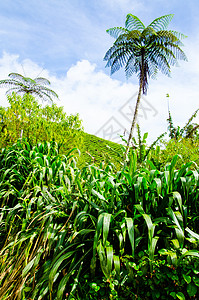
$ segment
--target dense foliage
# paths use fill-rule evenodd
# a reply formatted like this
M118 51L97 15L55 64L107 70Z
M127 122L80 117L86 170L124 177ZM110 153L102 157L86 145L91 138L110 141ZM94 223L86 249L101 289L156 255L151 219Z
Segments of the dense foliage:
M0 194L1 200L0 225L0 299L7 299L51 299L55 300L66 299L196 299L199 291L199 236L198 232L199 222L199 170L191 170L191 163L187 163L179 170L174 169L179 156L174 156L171 163L166 165L161 171L149 160L141 167L137 169L136 152L131 152L129 164L117 171L112 163L96 166L92 164L78 168L71 152L60 154L58 144L54 141L36 144L21 139L15 144L0 151Z
M82 120L80 119L78 114L67 116L62 107L58 107L55 103L43 106L30 94L26 94L22 97L14 93L12 95L7 97L9 103L9 107L0 107L0 148L11 145L21 137L25 137L32 142L35 143L47 141L53 138L59 143L63 152L76 146L81 147L82 140L81 137L81 132L83 129L82 124Z

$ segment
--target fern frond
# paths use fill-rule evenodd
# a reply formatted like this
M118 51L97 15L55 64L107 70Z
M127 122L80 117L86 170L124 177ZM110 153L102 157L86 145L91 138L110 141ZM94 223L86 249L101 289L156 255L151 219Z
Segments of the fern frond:
M143 31L145 28L144 24L141 21L138 17L131 14L127 14L126 19L125 26L129 31L136 30Z
M24 81L24 76L20 75L22 74L16 73L10 73L8 76L13 79Z
M167 28L169 23L172 19L174 15L172 14L167 14L169 15L165 15L155 19L148 27L150 27L154 29L156 31L158 31L163 30Z
M129 46L125 43L121 43L121 44L116 46L115 43L109 50L106 54L104 58L107 62L107 65L105 66L111 67L111 74L115 73L117 71L126 64L131 54L131 50L126 46Z
M122 27L114 27L109 29L105 31L112 36L112 37L116 39L122 34L128 33L128 30Z
M142 34L139 30L133 30L129 32L127 38L127 40L130 40L136 43L138 41Z
M187 36L181 33L176 31L170 30L171 34L172 32L174 36L175 35L178 39L182 39L187 38Z
M34 79L35 83L38 84L46 85L50 85L50 81L47 79L42 77L38 77Z

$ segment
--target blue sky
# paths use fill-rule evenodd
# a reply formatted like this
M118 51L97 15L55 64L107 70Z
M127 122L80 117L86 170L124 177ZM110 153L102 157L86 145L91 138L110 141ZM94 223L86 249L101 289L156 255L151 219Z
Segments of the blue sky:
M110 78L110 70L106 68L103 59L105 53L112 44L114 40L106 33L106 29L116 26L124 26L125 18L128 13L136 14L146 26L154 19L160 16L172 13L174 17L170 24L170 28L181 32L188 36L184 43L183 49L187 55L189 62L179 62L180 68L172 68L172 78L167 78L160 74L157 76L157 80L150 80L148 94L143 101L144 104L140 113L139 122L143 131L150 131L152 139L166 130L167 106L166 93L170 94L170 104L175 124L182 126L198 106L198 84L199 74L198 70L199 64L198 56L199 46L198 38L199 34L199 0L182 1L176 0L169 1L163 0L71 0L22 0L7 0L0 2L0 79L5 79L10 72L18 72L33 78L40 74L50 80L53 88L60 96L58 104L63 106L68 114L78 112L83 120L84 126L86 131L106 138L113 139L113 135L104 135L116 125L114 132L122 133L118 130L128 129L130 125L127 115L132 111L135 104L135 96L138 86L137 78L133 77L127 81L122 70ZM5 90L1 90L1 100L0 105L6 105L5 98ZM121 113L121 107L126 106L126 116ZM109 124L105 131L103 126L107 123Z

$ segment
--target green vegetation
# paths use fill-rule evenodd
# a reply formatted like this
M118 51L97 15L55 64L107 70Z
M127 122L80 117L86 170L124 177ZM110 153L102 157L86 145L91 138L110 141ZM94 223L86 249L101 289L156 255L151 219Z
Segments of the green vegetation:
M25 137L33 143L43 142L54 139L59 143L63 152L73 147L80 146L82 142L80 133L83 129L82 124L82 120L80 120L79 115L74 115L66 116L63 110L63 107L59 107L54 103L42 107L32 95L26 94L22 97L12 92L12 95L7 97L10 106L6 108L0 107L0 148L11 145L21 137Z
M39 142L43 142L55 139L59 145L60 153L64 153L69 150L75 147L79 149L82 154L80 158L78 154L78 165L83 167L86 163L95 162L98 166L101 161L109 162L112 158L114 164L119 166L122 153L120 145L97 137L86 133L84 133L81 119L78 114L68 116L63 112L63 107L59 107L54 103L42 107L32 95L26 94L22 97L14 93L7 96L10 107L5 108L0 106L0 148L13 144L21 137L27 138L30 142L34 144Z
M33 145L23 139L12 146L2 149L0 156L0 193L1 197L0 256L1 284L0 299L80 299L129 299L190 299L197 295L199 286L199 254L198 249L199 237L197 233L199 222L198 192L199 188L199 172L190 169L191 163L186 164L179 170L175 170L177 156L160 171L149 160L142 168L137 168L136 155L132 151L129 165L116 172L111 164L96 166L91 164L80 169L77 167L71 151L63 155L59 153L59 148L55 141Z

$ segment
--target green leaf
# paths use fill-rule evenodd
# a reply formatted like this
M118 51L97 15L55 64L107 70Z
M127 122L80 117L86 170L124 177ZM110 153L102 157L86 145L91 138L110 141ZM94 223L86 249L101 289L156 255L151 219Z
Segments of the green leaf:
M106 31L106 32L116 39L121 35L127 33L128 33L127 29L126 29L122 27L113 27L115 28L111 28L107 30Z
M109 276L111 275L113 260L113 247L111 246L107 247L106 246L107 261L107 269Z
M178 265L182 259L186 256L195 256L199 258L199 251L195 250L190 250L186 251L183 255L182 254L178 260Z
M156 236L152 238L152 241L150 245L149 252L149 257L152 262L154 259L155 248L158 240L160 238Z
M131 245L132 251L132 256L134 257L135 248L134 235L134 226L133 219L131 218L125 218L127 226L128 234Z
M98 192L96 190L92 189L91 191L94 196L96 196L101 200L107 201L106 200L103 195L102 195Z
M108 278L110 274L109 274L107 266L107 261L105 253L105 249L102 244L101 240L100 239L98 246L97 245L97 250L99 257L100 261L101 269L105 276Z
M188 285L191 281L191 276L190 276L183 274L183 277L184 279L187 283Z
M197 288L194 284L190 283L187 287L187 292L190 297L192 297L196 295L197 293Z
M169 23L172 19L174 15L172 14L167 14L169 15L165 15L155 19L148 27L152 27L153 29L157 31L164 30L167 28Z
M176 295L178 299L182 300L186 300L184 294L182 292L178 292Z
M114 266L116 271L117 275L120 275L120 260L119 256L115 255L113 255Z
M179 249L180 248L179 241L176 239L172 239L171 241L176 249Z
M175 292L171 292L170 294L175 300L176 298L176 293Z
M199 277L197 277L193 276L193 281L195 284L195 285L199 287Z
M148 236L149 244L153 243L152 242L152 239L154 234L155 226L155 224L153 224L150 216L146 214L143 214L143 216L147 224L148 230Z
M133 31L131 30L136 30L143 31L145 28L144 24L141 21L137 16L131 14L127 14L126 19L125 25L128 30Z
M49 289L51 292L52 288L54 279L56 275L56 274L60 272L58 269L64 260L65 260L71 256L76 252L74 251L70 251L72 252L67 252L66 254L62 256L56 261L52 267L52 268L49 275Z
M194 232L190 229L188 227L184 230L186 231L193 237L198 240L199 240L199 234L198 234Z
M174 198L177 202L180 210L183 215L182 204L182 199L180 193L175 191L175 192L172 193Z
M103 244L105 245L107 240L109 231L111 218L111 214L105 213L104 212L103 223Z
M34 262L36 259L36 257L34 257L26 266L23 270L22 273L22 277L25 277L27 274L32 268L34 264Z

